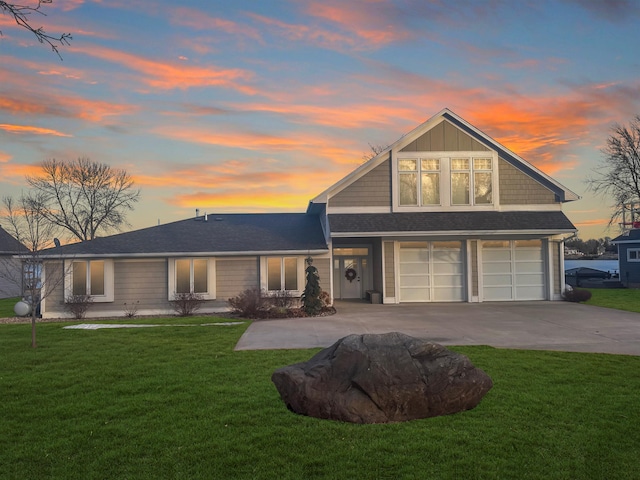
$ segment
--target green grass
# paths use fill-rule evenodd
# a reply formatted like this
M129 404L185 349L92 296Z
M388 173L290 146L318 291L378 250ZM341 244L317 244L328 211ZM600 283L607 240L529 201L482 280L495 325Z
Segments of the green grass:
M588 289L592 293L592 297L586 304L640 313L640 290L636 289Z
M0 479L58 478L62 479L125 478L226 479L243 478L307 479L311 478L528 479L638 478L640 439L640 357L508 350L485 347L456 347L493 378L494 386L476 409L454 415L389 425L356 425L295 415L286 409L270 379L273 369L309 358L316 350L232 351L247 325L172 327L87 331L62 329L62 324L39 324L37 349L30 349L30 325L0 325ZM153 319L153 323L211 323L211 317Z
M20 297L10 298L0 299L0 318L7 318L15 316L14 309L15 304L20 300Z

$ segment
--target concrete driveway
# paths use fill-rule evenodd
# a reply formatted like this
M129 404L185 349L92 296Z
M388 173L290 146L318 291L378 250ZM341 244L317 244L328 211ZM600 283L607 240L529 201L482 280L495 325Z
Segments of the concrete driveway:
M254 321L236 345L236 350L275 349L296 349L329 346L340 338L353 333L383 333L396 331L417 337L425 338L444 345L488 345L500 348L508 348L640 355L640 314L567 302L508 302L475 304L463 303L445 303L382 305L345 301L336 303L337 314L325 317Z

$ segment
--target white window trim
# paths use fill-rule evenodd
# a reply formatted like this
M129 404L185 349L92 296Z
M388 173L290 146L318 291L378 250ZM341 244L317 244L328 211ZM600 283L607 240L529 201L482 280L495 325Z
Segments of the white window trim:
M65 300L73 296L73 261L80 261L87 262L88 265L93 261L99 261L104 262L104 295L91 295L89 296L94 303L108 303L114 301L114 263L112 259L97 259L81 259L65 260L65 281L64 290ZM87 275L87 283L88 291L90 291L90 275ZM89 271L90 273L90 266L88 266Z
M627 251L627 262L636 263L636 262L640 262L640 248L628 248ZM631 251L636 252L636 258L634 259L630 258L630 252L633 252Z
M297 296L301 295L304 290L305 280L305 258L307 257L292 255L285 255L281 256L275 255L271 255L264 257L260 257L260 287L262 291L269 293L280 291L289 291L292 295ZM283 271L283 262L285 258L297 258L297 290L268 290L268 273L267 262L268 258L277 258L281 260L281 276Z
M392 199L393 211L400 212L433 211L467 211L471 209L475 211L492 211L500 209L499 198L499 158L496 151L466 151L454 152L450 151L434 152L408 152L392 151L392 184L393 194ZM400 186L398 164L399 159L435 159L440 159L440 205L400 205L399 192ZM471 163L474 158L492 158L491 176L492 186L492 204L474 204L474 190L473 167L469 171L471 176L470 183L470 204L459 205L451 203L452 190L451 185L451 158L469 158Z
M176 270L175 266L177 260L191 260L191 276L190 280L191 284L191 290L193 287L193 260L197 258L203 259L203 257L180 257L181 258L170 258L168 261L168 300L170 301L174 300L176 293ZM209 257L204 257L207 262L207 285L208 291L205 293L201 293L203 299L208 300L216 300L216 273L215 258Z

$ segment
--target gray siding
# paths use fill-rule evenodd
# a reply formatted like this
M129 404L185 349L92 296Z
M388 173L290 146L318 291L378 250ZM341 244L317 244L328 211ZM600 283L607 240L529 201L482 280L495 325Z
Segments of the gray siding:
M421 152L444 151L489 151L487 147L471 137L467 134L445 120L404 147L399 151L406 152Z
M628 257L627 250L631 248L633 249L640 248L640 243L632 243L628 244L618 244L620 280L626 288L636 288L640 287L640 262L629 262Z
M557 203L554 193L527 175L504 160L499 158L499 179L500 201L500 205L552 204Z
M329 199L329 205L333 207L354 207L391 206L391 184L390 161L386 160L381 164L334 196Z
M238 258L216 259L216 295L218 300L225 301L232 297L236 296L243 291L250 288L257 288L260 286L259 279L259 257L240 257Z
M395 289L394 248L394 242L384 242L385 262L384 268L385 278L385 286L384 297L395 297Z
M320 278L320 286L323 291L330 293L330 285L331 265L330 260L327 256L327 258L314 258L313 265L318 269L318 273Z

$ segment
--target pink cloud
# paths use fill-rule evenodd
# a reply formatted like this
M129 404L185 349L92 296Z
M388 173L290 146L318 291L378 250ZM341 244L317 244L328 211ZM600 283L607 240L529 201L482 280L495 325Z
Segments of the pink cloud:
M245 83L253 77L252 73L242 69L228 69L211 66L203 67L186 64L182 62L165 62L157 61L124 52L94 45L80 47L71 47L72 51L84 54L124 66L128 69L135 71L142 75L136 79L140 82L150 87L161 90L178 89L186 89L197 87L217 86L234 89L247 94L254 94L256 90Z
M3 130L11 134L18 134L41 135L47 135L63 137L71 137L72 135L63 133L56 130L45 128L33 126L18 125L6 124L0 124L0 130Z

